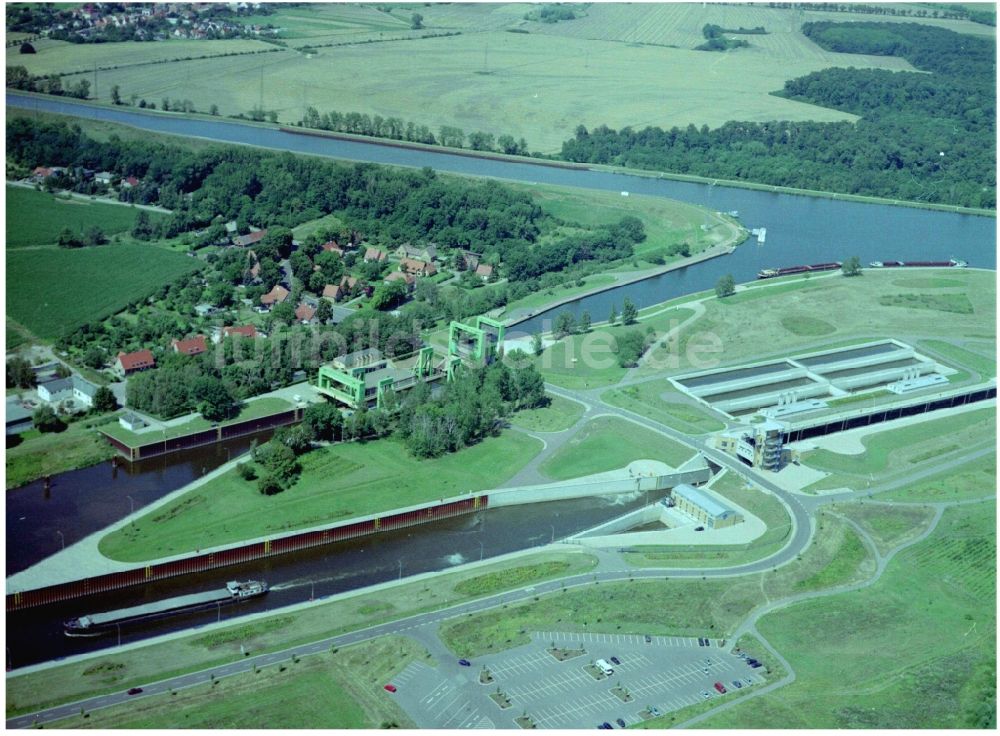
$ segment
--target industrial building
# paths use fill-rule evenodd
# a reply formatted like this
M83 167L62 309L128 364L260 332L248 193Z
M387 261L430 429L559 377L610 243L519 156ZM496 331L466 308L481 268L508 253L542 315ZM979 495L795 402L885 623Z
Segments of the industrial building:
M674 487L671 494L675 507L705 526L712 529L718 529L732 526L744 521L743 516L711 495L707 492L685 483L681 483Z
M410 389L419 382L429 382L441 379L452 380L460 366L481 366L489 363L499 355L504 335L504 325L498 321L483 317L477 317L473 326L455 321L450 323L448 355L437 356L433 347L426 346L409 355L390 359L382 354L377 348L370 348L339 356L330 363L319 368L316 386L319 392L351 410L374 405L381 408L389 391L397 393Z

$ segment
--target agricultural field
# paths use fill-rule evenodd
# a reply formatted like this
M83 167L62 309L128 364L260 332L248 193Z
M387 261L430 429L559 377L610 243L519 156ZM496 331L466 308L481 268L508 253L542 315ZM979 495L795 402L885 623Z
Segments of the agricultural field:
M719 356L721 366L776 356L784 356L795 350L817 350L851 341L907 336L911 339L928 338L959 340L993 334L995 330L996 288L992 272L969 270L962 273L949 273L949 278L962 282L962 289L972 305L972 314L932 311L922 305L918 308L881 305L881 298L899 293L892 274L869 270L860 278L848 279L838 275L828 278L799 280L770 288L754 287L723 300L711 299L704 302L705 313L683 330L677 348L680 359L679 372L688 369L687 345L708 333L716 335L724 350ZM802 330L803 325L818 325L820 321L834 329L819 337L814 330ZM662 370L641 364L636 376L660 374ZM653 350L654 358L666 354L662 347Z
M7 310L10 317L40 338L53 339L86 323L102 320L121 310L131 302L147 296L161 286L196 268L198 261L150 244L114 244L110 245L69 250L54 247L13 250L6 254L7 282L18 286L7 290Z
M67 227L75 233L82 233L89 227L97 225L107 237L130 230L139 211L133 207L59 196L32 189L7 185L6 190L6 248L19 248L41 245L55 245L61 230ZM146 211L152 223L165 218L163 213Z
M694 454L693 450L664 436L624 420L612 417L599 417L588 422L561 448L539 466L541 473L554 480L566 479L623 468L633 461L643 459L658 460L674 467L680 466ZM627 436L628 442L621 441Z
M652 379L648 381L611 390L602 394L602 399L611 404L630 410L671 427L693 435L702 434L723 429L726 425L707 409L679 392L671 384L664 380Z
M896 555L880 580L867 589L803 602L766 615L758 623L758 630L784 655L796 672L796 682L743 704L739 704L697 724L704 728L995 728L996 532L995 502L949 508L930 537Z
M100 73L101 90L118 84L124 97L189 99L199 111L216 104L222 114L246 113L263 98L264 109L277 111L280 123L301 120L305 107L397 117L438 130L443 125L526 138L530 151L555 152L580 124L591 127L719 125L735 117L748 120L854 120L853 115L769 95L790 79L831 65L820 58L775 58L765 52L709 55L690 50L496 30L455 35L318 48L308 55L291 49L260 55L227 57L118 68ZM842 55L841 65L906 68L898 59ZM66 76L64 83L72 84L92 74ZM308 39L317 44L328 36Z
M241 479L233 469L138 519L134 524L105 536L100 543L101 552L114 559L129 561L148 560L205 547L208 539L214 546L322 524L495 487L511 477L543 448L540 441L518 432L508 431L457 452L429 460L414 459L396 439L367 442L339 443L301 456L302 474L290 489L271 497L260 494L254 482ZM400 492L399 478L407 478L405 493Z
M585 16L571 21L552 24L532 23L525 25L531 32L585 39L596 39L635 44L644 44L692 49L705 41L701 28L707 23L733 29L763 27L769 32L765 35L741 35L752 47L735 51L738 56L766 56L774 60L809 61L820 62L827 66L845 66L845 55L824 50L803 35L799 29L803 23L821 21L847 22L871 20L928 23L964 33L989 36L994 35L994 29L985 25L962 21L880 16L777 8L749 4L653 3L646 4L596 3L588 6ZM884 60L863 56L853 65L878 64ZM905 69L910 66L899 59L899 65L890 68Z
M172 40L161 42L117 42L93 44L76 44L58 40L42 39L33 43L36 54L21 55L17 46L6 48L6 66L23 66L33 75L86 73L93 89L93 72L96 64L99 71L97 92L101 101L109 101L110 87L114 82L103 72L109 67L121 68L134 67L151 72L148 65L200 57L219 57L234 54L245 54L272 51L278 47L261 41L240 39L218 40Z

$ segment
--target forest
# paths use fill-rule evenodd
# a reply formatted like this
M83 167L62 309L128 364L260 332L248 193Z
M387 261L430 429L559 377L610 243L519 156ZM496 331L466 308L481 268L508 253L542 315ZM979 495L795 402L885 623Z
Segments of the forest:
M621 129L578 127L574 138L563 144L562 158L573 161L600 163L801 188L990 209L995 208L996 105L994 83L995 50L991 40L956 33L938 27L907 23L821 23L805 23L803 32L822 47L831 51L900 56L924 73L860 69L827 69L787 82L778 95L860 115L860 121L831 123L778 121L759 123L730 121L719 128Z

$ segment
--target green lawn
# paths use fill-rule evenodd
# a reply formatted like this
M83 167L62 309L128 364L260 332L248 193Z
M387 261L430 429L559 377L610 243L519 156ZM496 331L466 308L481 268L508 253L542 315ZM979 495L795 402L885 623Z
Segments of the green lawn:
M831 508L837 513L846 516L859 524L872 538L881 554L885 554L894 547L918 536L927 528L934 515L933 509L918 505L896 505L890 506L879 503L867 503L863 501L858 503L839 504ZM880 500L885 497L879 495Z
M867 450L859 454L840 454L825 450L814 450L803 455L802 461L811 467L832 473L859 476L903 469L922 462L939 460L945 454L966 449L970 446L996 436L995 409L988 408L975 410L874 433L866 436L861 441Z
M126 429L117 423L102 427L103 431L132 447L153 441L167 439L210 428L216 424L198 415L186 422L168 427L164 430L156 430L138 433ZM240 412L234 419L218 423L221 426L278 413L292 408L292 404L286 400L276 397L268 397L246 402Z
M933 502L985 497L996 492L996 453L992 453L954 469L929 478L877 496L877 500L897 500L913 502Z
M539 466L542 473L553 480L562 480L626 467L633 460L646 459L658 460L675 467L679 466L695 454L695 450L654 432L622 419L610 417L599 417L588 422L561 448Z
M94 225L99 226L107 237L130 230L139 211L132 207L88 201L74 198L61 198L45 192L7 185L6 190L6 205L7 209L6 234L8 248L56 244L60 231L66 227L79 234ZM155 222L166 218L166 214L146 211L151 221Z
M64 431L55 433L42 433L32 430L23 434L21 442L15 446L8 445L5 458L6 478L6 488L18 487L45 476L93 465L111 458L115 451L98 433L89 420L82 420L68 425ZM116 420L101 427L119 426Z
M301 456L302 475L288 491L269 497L258 493L255 482L242 480L234 469L189 492L167 505L145 515L134 524L105 536L100 543L101 552L115 560L142 561L268 535L280 535L296 530L494 487L506 481L541 450L541 442L521 433L509 431L456 453L429 460L418 460L412 457L401 443L391 439L362 443L336 444Z
M33 672L15 671L7 680L6 713L10 716L100 694L114 692L174 675L197 671L243 658L243 651L259 654L313 641L418 613L436 610L471 599L475 594L459 593L464 581L496 575L503 581L512 562L504 561L471 568L459 568L437 575L433 581L419 580L371 592L342 597L293 612L283 612L250 624L240 623L223 627L210 633L198 632L132 649L110 652L103 656L68 662ZM592 555L571 550L555 553L537 553L518 557L516 566L540 569L558 568L571 575L593 570L598 561ZM305 597L310 581L297 582ZM509 582L516 585L522 576L517 576Z
M510 419L513 425L536 432L558 432L569 428L575 424L584 413L584 406L577 402L559 396L549 395L550 404L543 408L524 410L518 412Z
M637 413L671 427L693 435L702 434L723 429L725 425L700 406L685 402L682 395L667 380L653 380L607 391L601 396L605 402Z
M941 355L946 361L955 363L959 367L969 368L979 373L982 378L996 377L996 360L980 353L971 351L941 340L923 340L918 344L922 347L928 348Z
M758 624L759 631L787 658L798 676L793 684L724 711L698 725L705 728L899 728L995 728L996 532L995 503L949 508L930 538L894 557L882 578L868 589L805 602L766 615Z
M94 711L83 716L77 715L54 724L55 728L144 729L154 728L215 729L374 729L391 725L411 728L415 726L382 686L413 660L428 658L425 648L411 639L400 637L382 637L340 650L336 653L289 660L260 669L256 672L224 678L214 683L141 699L117 706Z
M8 251L6 255L8 289L6 302L9 316L41 338L53 338L76 329L84 324L102 320L119 311L133 301L146 297L160 287L197 268L198 260L148 244L118 244L69 250L54 247Z
M972 314L974 310L971 302L965 294L948 293L942 294L908 294L887 295L880 298L879 303L884 306L962 314Z

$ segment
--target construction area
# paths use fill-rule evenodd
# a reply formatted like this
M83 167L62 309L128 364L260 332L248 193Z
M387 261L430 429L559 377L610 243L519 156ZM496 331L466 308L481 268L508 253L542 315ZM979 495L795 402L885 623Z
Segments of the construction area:
M339 356L330 363L319 368L316 387L319 392L345 407L354 410L375 406L382 409L389 396L409 390L419 382L430 383L441 379L452 380L461 367L479 367L491 363L500 353L505 331L504 323L479 315L471 325L455 321L450 322L447 355L441 355L431 346L424 346L409 354L389 358L376 348L368 348Z

